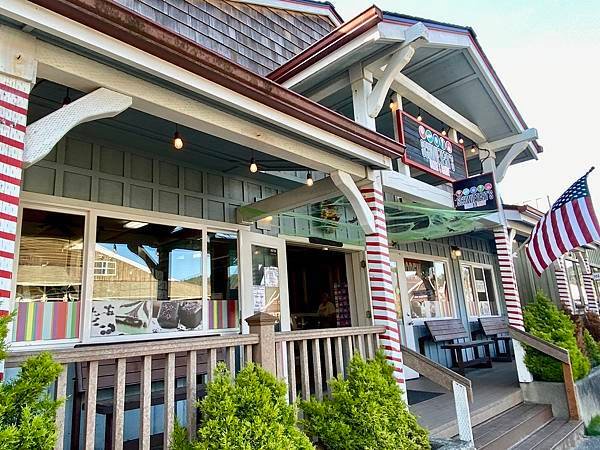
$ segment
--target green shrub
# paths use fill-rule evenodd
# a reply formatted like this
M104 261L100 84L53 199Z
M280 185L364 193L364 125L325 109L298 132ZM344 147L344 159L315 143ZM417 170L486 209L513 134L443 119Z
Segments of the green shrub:
M250 364L238 373L234 382L224 364L219 364L216 369L214 379L208 384L206 397L199 402L199 407L201 422L196 441L189 443L184 427L177 426L170 446L172 450L288 450L296 449L301 450L314 448L306 435L297 428L297 412L295 407L287 403L287 389L285 383L254 364Z
M373 361L365 362L357 354L350 362L346 381L340 376L330 381L331 396L321 401L313 399L301 403L301 408L304 413L304 419L302 423L307 434L317 437L327 450L363 450L367 449L380 450L419 450L430 449L427 431L418 424L416 418L408 410L396 382L392 376L393 370L380 351Z
M527 305L524 309L524 320L526 330L533 335L563 348L569 350L574 378L578 380L586 376L590 370L590 362L578 347L575 335L575 326L568 316L557 308L542 292L538 291L534 302ZM525 364L536 380L545 381L563 381L562 366L560 362L530 347L526 347Z
M590 422L586 427L585 431L587 435L592 436L600 436L600 417L599 415L595 415L590 421Z
M590 332L587 329L583 331L583 337L585 348L586 353L590 361L591 366L594 367L600 365L600 344L594 340Z
M60 365L54 362L49 353L43 353L27 360L23 365L18 376L12 380L0 384L0 450L54 450L56 440L55 413L62 400L58 401L52 400L47 392L48 387L55 381L62 369ZM13 316L0 318L0 342L4 342L7 332L7 326ZM0 347L0 354L1 360L5 358L6 347Z

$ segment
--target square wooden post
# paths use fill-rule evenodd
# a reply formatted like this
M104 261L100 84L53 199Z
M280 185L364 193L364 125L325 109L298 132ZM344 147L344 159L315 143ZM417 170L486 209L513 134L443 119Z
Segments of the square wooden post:
M259 312L246 319L249 327L250 334L256 334L259 338L259 342L253 350L253 361L257 364L261 365L264 369L275 376L277 376L276 363L275 326L277 319L273 316L263 312Z

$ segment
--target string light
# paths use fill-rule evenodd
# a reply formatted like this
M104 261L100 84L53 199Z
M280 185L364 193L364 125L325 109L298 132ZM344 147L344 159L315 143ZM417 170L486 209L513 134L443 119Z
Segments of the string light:
M447 135L447 131L445 126L444 126L441 133L444 137L445 136Z
M391 110L393 111L395 109L396 105L392 96L390 96L390 103L389 105Z
M66 95L63 100L62 102L62 106L65 106L71 103L72 101L69 94L70 94L70 89L68 86L66 89Z
M314 182L311 171L308 171L307 176L307 178L306 183L308 187L313 186Z
M464 140L462 136L459 135L459 141L458 139L459 144L462 144L460 145L464 144Z
M476 153L477 151L477 149L475 145L473 145L471 149L471 153Z
M416 118L418 122L421 122L423 120L422 115L421 109L419 107L419 112L417 118Z
M255 173L258 171L258 167L257 165L254 157L252 157L250 163L249 169L251 173Z
M183 148L184 144L183 140L180 135L178 129L178 124L176 124L176 129L173 138L173 145L175 149L180 150Z

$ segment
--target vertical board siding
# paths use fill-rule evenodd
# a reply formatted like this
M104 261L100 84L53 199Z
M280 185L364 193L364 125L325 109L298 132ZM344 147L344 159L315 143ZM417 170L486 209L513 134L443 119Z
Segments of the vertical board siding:
M115 0L121 5L172 31L182 35L261 75L267 74L333 30L335 26L327 17L306 13L224 0L197 0L193 1L173 0Z

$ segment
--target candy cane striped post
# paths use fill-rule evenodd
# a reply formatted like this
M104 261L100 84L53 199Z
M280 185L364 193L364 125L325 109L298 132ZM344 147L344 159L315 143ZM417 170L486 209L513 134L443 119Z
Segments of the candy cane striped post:
M554 270L560 303L564 310L571 314L573 313L573 303L570 292L566 275L564 261L562 257L556 260L554 264Z
M592 271L586 252L581 253L582 258L581 259L583 263L582 269L583 273L584 290L585 290L587 302L586 306L589 311L597 313L599 312L598 304L598 300L596 297L596 293L595 291Z
M524 326L522 310L516 279L516 273L513 260L512 243L506 227L502 226L493 230L497 251L500 270L502 288L503 289L509 324L519 329L524 330ZM533 377L525 365L524 360L525 356L525 352L519 341L512 340L519 381L522 382L529 382L533 381Z
M17 218L22 176L22 159L27 118L29 95L32 86L29 82L18 79L5 74L0 74L0 316L5 316L9 314L17 225ZM4 365L3 360L0 364L0 382L3 378L4 372Z
M403 365L399 327L393 287L385 215L381 182L379 180L360 189L362 194L374 216L375 221L376 233L366 236L366 242L369 282L370 286L374 325L385 327L385 332L379 336L380 343L383 348L387 361L394 367L394 376L401 388L405 391L405 379Z

